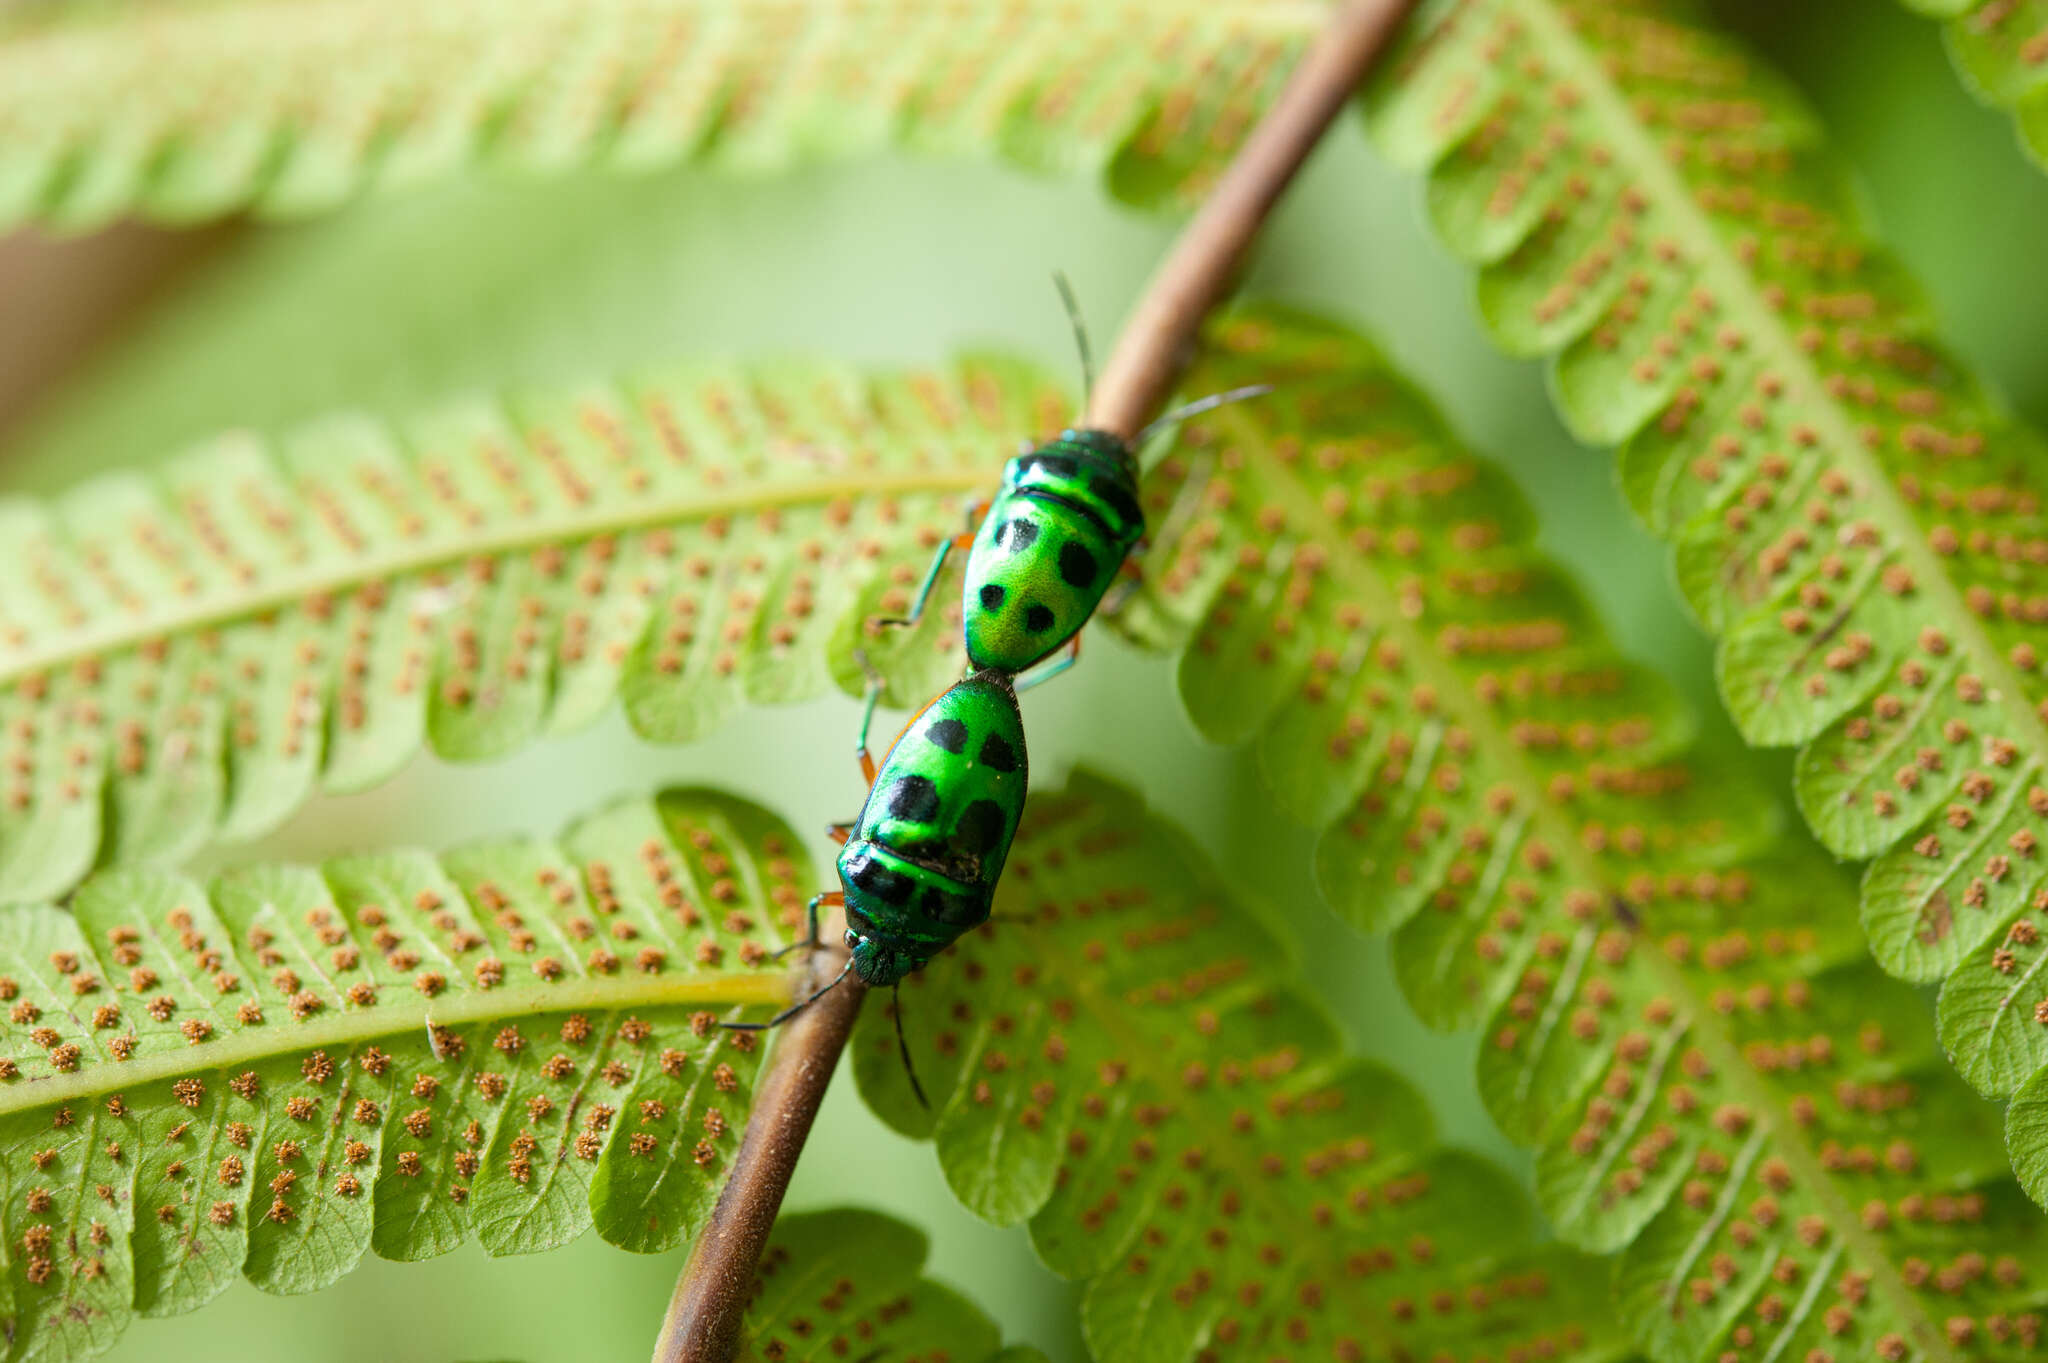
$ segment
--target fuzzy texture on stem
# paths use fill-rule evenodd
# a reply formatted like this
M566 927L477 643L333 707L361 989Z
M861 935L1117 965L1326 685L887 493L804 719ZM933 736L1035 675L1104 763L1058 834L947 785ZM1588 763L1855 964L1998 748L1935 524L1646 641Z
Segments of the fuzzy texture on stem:
M1277 200L1399 27L1414 0L1352 0L1337 11L1149 283L1094 390L1086 424L1130 438L1158 412L1193 354L1195 337L1207 316L1225 297L1247 250ZM729 1179L678 1280L654 1354L654 1363L727 1363L736 1356L757 1265L795 1166L867 989L854 976L783 1026ZM832 978L845 962L844 948L835 946L811 953L810 989Z
M1196 336L1205 320L1229 293L1246 252L1279 198L1412 9L1414 0L1351 0L1339 9L1302 59L1273 106L1255 128L1153 276L1124 327L1096 385L1085 423L1131 439L1159 412L1193 356Z
M746 1307L753 1297L755 1272L796 1165L868 989L858 974L848 973L843 981L781 1026L770 1065L755 1094L753 1114L709 1222L698 1235L674 1290L653 1355L653 1363L723 1363L737 1356ZM813 991L837 977L849 959L836 914L822 925L822 945L811 953L801 986Z

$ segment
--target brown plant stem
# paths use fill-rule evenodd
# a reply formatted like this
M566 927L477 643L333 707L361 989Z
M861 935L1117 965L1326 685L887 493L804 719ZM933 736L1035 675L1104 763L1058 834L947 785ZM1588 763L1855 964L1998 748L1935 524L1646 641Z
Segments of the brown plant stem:
M1230 290L1245 254L1277 201L1413 7L1414 0L1349 0L1334 16L1296 67L1275 104L1257 125L1155 273L1126 323L1093 391L1085 424L1130 438L1158 413L1192 358L1197 331Z
M1415 0L1350 0L1334 15L1152 278L1095 387L1086 423L1129 437L1157 413L1190 359L1200 325L1230 288L1236 270L1272 207L1398 27ZM654 1363L729 1363L736 1355L759 1256L865 994L865 986L853 977L784 1025L728 1181L678 1280L654 1355ZM843 947L815 951L808 987L828 981L846 961Z
M726 1363L737 1355L745 1310L752 1297L756 1266L868 988L857 974L848 974L843 982L784 1024L777 1035L771 1065L756 1091L753 1109L727 1180L707 1224L697 1238L675 1288L654 1350L654 1363ZM836 916L824 924L823 946L813 952L799 987L814 991L839 974L848 957Z

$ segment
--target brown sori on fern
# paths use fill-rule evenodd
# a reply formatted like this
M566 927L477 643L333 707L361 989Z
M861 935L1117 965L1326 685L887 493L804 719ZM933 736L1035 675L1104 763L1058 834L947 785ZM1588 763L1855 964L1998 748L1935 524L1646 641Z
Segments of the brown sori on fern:
M1607 1266L1559 1246L1532 1245L1526 1200L1509 1175L1472 1153L1438 1147L1422 1095L1390 1071L1346 1056L1330 1021L1303 996L1284 948L1232 897L1200 850L1147 815L1132 795L1085 776L1065 791L1035 793L992 921L906 983L897 1002L868 1010L854 1041L861 1092L884 1119L909 1134L932 1137L949 1184L971 1211L999 1223L1027 1222L1035 1251L1052 1270L1082 1283L1081 1318L1092 1356L1121 1363L1180 1363L1209 1357L1547 1359L1583 1363L1628 1356L1632 1342L1608 1308ZM919 1106L905 1077L888 1008L900 1007L933 1108Z
M319 866L251 866L202 882L161 870L111 870L80 889L69 910L26 904L0 912L0 994L8 1011L0 1078L0 1304L12 1357L65 1359L102 1351L135 1315L167 1315L199 1307L241 1276L272 1292L304 1292L332 1283L372 1249L387 1259L427 1259L473 1240L495 1255L561 1246L594 1225L612 1243L645 1253L674 1248L703 1223L747 1119L760 1042L715 1025L750 1004L780 1005L790 997L789 973L769 955L801 920L814 874L790 831L758 808L708 791L679 791L601 811L555 840L500 841L444 853L394 852L337 858Z
M938 9L917 0L445 0L427 7L391 0L336 5L298 0L159 0L141 7L62 0L0 15L0 229L27 220L76 231L128 214L184 222L242 210L293 216L332 208L353 198L482 169L536 175L582 166L646 172L688 161L756 170L907 145L922 152L998 154L1033 169L1101 172L1110 191L1131 202L1185 204L1201 197L1322 19L1321 5L1290 0L1100 0L1084 5L1038 0Z
M1481 1027L1480 1092L1505 1133L1537 1149L1538 1202L1566 1241L1614 1254L1622 1313L1655 1359L2019 1358L2040 1347L2048 1236L2008 1170L1994 1109L1968 1091L1941 1058L1915 992L1872 968L1857 932L1852 884L1770 816L1773 802L1730 769L1686 748L1687 723L1661 686L1621 658L1572 586L1534 547L1524 506L1360 340L1287 314L1257 311L1222 322L1189 385L1202 391L1262 379L1276 392L1192 430L1148 480L1148 590L1126 615L1135 632L1180 645L1180 692L1196 725L1216 740L1252 742L1277 803L1320 832L1316 868L1328 899L1359 925L1391 931L1395 972L1412 1004L1438 1025Z
M748 1116L760 1039L716 1026L745 1006L786 1003L792 979L767 953L800 920L807 875L787 829L747 803L703 791L673 791L594 814L554 841L500 841L445 853L395 852L230 872L205 885L163 871L113 870L86 883L69 915L41 905L0 914L0 988L15 1010L0 1092L0 1321L18 1356L69 1360L102 1351L133 1318L197 1308L241 1276L272 1292L303 1292L332 1283L365 1255L422 1260L476 1240L492 1255L549 1250L593 1227L621 1248L659 1253L701 1228ZM1344 1057L1333 1030L1296 992L1284 951L1236 905L1198 854L1149 821L1130 796L1090 781L1041 798L1013 859L1012 906L1039 921L981 936L928 973L955 1001L913 1033L943 1101L936 1121L948 1171L977 1212L1008 1221L1028 1213L1055 1268L1089 1280L1089 1328L1101 1356L1182 1363L1205 1341L1319 1349L1337 1358L1497 1349L1569 1363L1605 1363L1628 1347L1606 1308L1606 1271L1586 1255L1532 1243L1532 1217L1510 1176L1473 1155L1437 1148L1421 1097L1394 1075ZM909 1228L851 1212L792 1219L770 1245L745 1334L765 1357L842 1342L986 1358L996 1335L979 1311L917 1275L923 1246ZM934 1121L909 1095L886 1023L876 1101L898 1122Z
M850 654L862 619L905 606L916 567L1019 434L1056 427L1070 408L1057 392L1012 363L970 360L949 371L863 377L822 367L668 370L562 392L473 399L394 423L351 414L314 422L273 441L231 434L151 469L99 478L54 500L0 503L0 557L15 567L0 585L0 901L61 893L97 861L162 861L274 827L314 789L361 789L392 774L425 742L446 758L481 760L589 722L618 700L639 732L669 742L697 738L746 703L791 702L860 677ZM939 686L956 663L957 606L907 638L872 641L906 701Z
M1932 1050L1910 994L1861 965L1845 885L1825 863L1774 837L1766 799L1683 754L1683 717L1659 684L1617 658L1571 587L1531 549L1521 506L1353 336L1296 317L1250 313L1223 326L1195 387L1277 380L1279 392L1187 436L1147 484L1156 544L1124 625L1156 646L1182 645L1182 695L1205 733L1254 743L1284 806L1324 830L1318 868L1329 897L1356 921L1394 929L1399 977L1426 1017L1485 1024L1481 1084L1503 1129L1538 1148L1542 1206L1573 1243L1615 1252L1630 1323L1657 1357L1857 1356L1862 1349L1960 1358L1979 1345L2032 1348L2042 1249L2036 1221L2006 1174L1990 1112L1965 1096ZM386 652L360 649L379 632L336 626L339 658L385 659L365 672L428 732L526 738L566 695L596 707L617 688L640 723L707 724L789 671L811 690L846 672L860 619L901 605L932 540L998 443L1066 408L1017 367L976 360L945 377L721 376L505 400L493 438L378 461L339 484L365 505L431 525L512 526L489 556L426 548L362 575L363 610L392 612ZM1166 1097L1225 1075L1308 1084L1344 1070L1325 1033L1305 1021L1192 1069L1121 1071L1073 1069L1063 995L1117 955L1187 935L1178 918L1097 935L1092 919L1164 888L1173 857L1144 861L1047 896L1014 871L1005 916L1072 913L1075 940L1051 923L978 935L906 993L914 1036L941 1102L935 1119L913 1109L892 1068L863 1078L891 1121L937 1132L943 1165L971 1205L999 1219L1031 1218L1064 1270L1089 1279L1090 1331L1121 1349L1131 1289L1178 1323L1160 1337L1187 1351L1219 1329L1393 1344L1428 1283L1521 1303L1472 1323L1595 1353L1615 1347L1582 1310L1584 1268L1455 1240L1461 1212L1427 1222L1449 1281L1312 1238L1327 1150L1362 1140L1358 1177L1338 1202L1363 1217L1386 1191L1497 1185L1470 1171L1418 1184L1421 1135L1332 1126L1294 1174L1303 1188L1257 1204L1259 1235L1232 1238L1234 1167L1144 1175L1166 1138L1209 1148L1206 1108ZM1123 1005L1218 995L1250 1023L1271 1006L1229 988L1276 955L1233 921L1223 956L1176 958ZM198 615L169 637L202 656L238 631L349 619L295 580L273 613ZM485 649L406 661L415 612L393 601L480 610L508 642ZM870 484L843 599L817 600L826 537L805 528L854 511L846 461ZM923 632L878 643L896 676L952 669L957 622L936 611ZM595 600L625 618L601 671L576 688L577 625ZM587 490L579 515L609 516L641 492L631 525L518 523L565 484ZM1280 1310L1280 1290L1371 1307L1364 1334ZM81 905L139 903L156 877L125 871L87 888ZM1129 811L1043 864L1116 852ZM1347 1104L1400 1109L1413 1097L1377 1075ZM494 590L538 575L556 587L485 610ZM1212 1289L1244 1272L1268 1287L1232 1307ZM1150 1025L1097 1011L1098 1047ZM1199 1008L1160 1019L1181 1036L1214 1036ZM686 515L656 495L665 476L697 491ZM733 421L764 434L752 465L734 453ZM29 711L108 727L120 720L77 707ZM388 506L395 469L425 491ZM774 902L786 916L803 887L785 876ZM1100 1177L1102 1190L1077 1207L1059 1197ZM65 1032L26 1059L78 1045ZM1040 866L1027 837L1017 868Z
M1641 515L1674 543L1678 583L1718 642L1721 691L1744 734L1757 744L1799 744L1798 801L1823 844L1844 858L1876 857L1864 884L1863 921L1880 964L1909 981L1942 981L1941 1038L1967 1080L1992 1097L2024 1092L2013 1123L2016 1162L2030 1186L2043 1191L2042 1087L2022 1087L2048 1057L2048 983L2039 976L2048 830L2048 527L2041 501L2048 465L2037 435L2012 424L1932 333L1923 302L1897 263L1875 245L1812 116L1777 78L1675 4L1480 0L1434 7L1377 92L1377 129L1394 155L1429 168L1429 206L1449 245L1480 266L1480 305L1498 340L1513 351L1556 355L1553 387L1565 420L1587 441L1621 444L1622 482Z

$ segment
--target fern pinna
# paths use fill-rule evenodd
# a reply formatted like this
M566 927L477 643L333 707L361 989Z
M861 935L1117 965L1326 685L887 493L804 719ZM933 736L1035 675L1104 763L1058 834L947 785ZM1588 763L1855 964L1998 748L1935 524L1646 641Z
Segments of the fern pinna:
M1955 1091L1908 993L1861 967L1843 886L1829 868L1771 839L1766 800L1680 759L1682 717L1659 685L1618 661L1569 587L1531 550L1520 506L1353 337L1282 313L1228 322L1191 389L1277 381L1280 392L1189 431L1146 484L1155 544L1123 624L1156 647L1183 644L1181 688L1197 724L1217 739L1253 739L1284 805L1320 827L1325 888L1354 919L1396 929L1396 962L1412 999L1436 1020L1486 1022L1482 1085L1503 1128L1540 1149L1540 1201L1573 1242L1618 1252L1631 1319L1659 1359L1792 1348L1845 1358L1857 1343L1945 1358L2034 1339L2038 1232L2004 1172L1988 1110ZM63 686L107 685L125 648L210 658L240 631L330 628L339 651L283 654L406 715L378 751L395 763L421 736L488 734L507 747L562 713L587 716L616 689L643 728L689 734L743 701L809 693L844 672L863 637L908 698L958 674L958 620L942 610L903 637L861 631L868 616L904 610L930 549L1019 432L1052 428L1070 404L1018 367L976 360L948 373L875 379L804 369L627 383L458 408L488 437L395 453L386 427L360 420L314 427L373 436L381 458L302 488L271 457L239 456L284 509L277 533L335 523L310 508L339 504L379 531L365 572L330 552L324 589L292 577L251 610L230 596L96 638L109 663L44 669L48 684L14 693L33 722L95 723L112 743L132 714L67 703ZM944 1159L950 1122L999 1154L1036 1129L1084 1136L1089 1113L1013 1093L1000 1127L970 1085L937 1115ZM906 997L920 1064L956 1083L943 1048L968 1044L918 992L1019 979L947 956ZM1057 1156L1015 1186L989 1175L972 1205L1015 1220L1058 1185ZM217 503L247 511L246 474L179 501L196 528L228 525ZM1086 1275L1156 1232L1132 1221L1073 1264ZM440 655L410 642L419 615L462 610ZM147 523L136 547L247 542ZM1180 1302L1167 1285L1181 1339L1205 1338L1209 1297ZM588 493L570 520L538 494L564 482ZM453 525L493 529L492 554L465 554ZM1034 908L1017 876L1024 841L999 916ZM470 655L461 620L504 622ZM858 520L869 532L835 550L823 528ZM968 1038L982 1049L1007 1015L988 1011ZM107 553L78 581L105 583L122 559ZM804 883L782 907L800 919Z
M824 367L674 370L556 393L470 399L395 425L355 414L321 420L270 442L234 433L156 468L93 481L56 500L0 503L0 554L21 569L0 583L0 899L61 893L96 861L171 861L216 837L247 837L276 825L314 788L359 789L392 774L424 741L448 758L483 759L591 721L617 699L639 732L669 742L697 737L741 706L815 696L834 678L857 690L862 674L851 653L868 618L903 610L925 557L1022 433L1058 428L1070 401L1014 363L971 359L948 371L864 377ZM923 628L867 639L900 701L924 698L957 675L958 606L934 612Z
M357 196L482 168L540 175L582 165L644 172L692 160L755 170L907 144L921 151L995 153L1036 169L1100 170L1110 191L1135 203L1191 203L1222 168L1324 15L1314 0L1118 0L1081 6L1025 0L954 12L907 0L466 0L423 8L389 0L335 6L320 0L179 0L132 6L65 0L0 16L0 229L25 221L78 230L127 214L181 222L250 209L279 216L325 210Z
M1909 8L1942 21L1948 49L1966 85L1983 101L2010 111L2021 143L2038 163L2048 169L2048 4L2040 0L1902 0Z
M1000 1332L979 1308L948 1287L921 1275L929 1247L923 1233L890 1217L868 1211L844 1209L789 1215L778 1221L759 1267L757 1289L749 1305L744 1333L745 1356L781 1363L863 1357L857 1348L878 1358L943 1359L955 1363L1047 1363L1042 1353L1026 1347L1000 1348Z
M738 1138L762 1042L717 1026L744 1006L787 1001L791 977L767 953L799 924L806 876L788 830L748 804L701 791L677 791L599 812L553 842L495 842L444 854L396 853L230 871L209 885L150 870L109 871L85 885L71 914L34 906L0 915L0 976L17 1024L0 1089L0 1299L12 1358L80 1359L105 1348L132 1317L193 1310L241 1275L273 1292L307 1291L334 1281L364 1255L421 1259L474 1240L499 1255L553 1248L592 1226L622 1248L666 1250L701 1225ZM912 1032L922 1060L950 1086L962 1069L956 1028L988 1007L969 1072L985 1076L939 1118L950 1173L984 1215L1054 1195L1053 1152L1071 1169L1042 1242L1065 1272L1111 1267L1093 1295L1116 1330L1101 1357L1191 1358L1200 1340L1324 1342L1342 1358L1364 1348L1526 1349L1580 1363L1621 1352L1592 1260L1531 1246L1514 1184L1480 1159L1430 1148L1428 1114L1391 1075L1341 1058L1330 1026L1287 990L1283 953L1230 904L1211 872L1120 793L1089 782L1041 803L1012 871L1042 923L983 930L911 985L969 998ZM837 1213L785 1225L767 1254L749 1333L764 1357L843 1356L850 1339L986 1357L995 1340L984 1319L948 1291L917 1282L917 1236L869 1214ZM1208 1228L1175 1243L1129 1217L1153 1198ZM885 1025L886 1071L876 1099L901 1122L907 1084ZM1129 1312L1128 1282L1149 1312L1169 1293L1186 1311L1163 1333ZM1103 956L1096 918L1114 915L1121 977L1081 968ZM988 946L1019 953L1001 969L1005 999L984 973ZM1063 961L1076 997L1043 987L1048 963ZM1159 1045L1123 1049L1156 1016ZM1067 1128L1077 1118L1099 1124L1092 1145ZM1174 1101L1213 1089L1243 1102Z
M1083 776L1068 791L1035 794L992 920L905 984L898 1004L933 1108L913 1097L885 1008L869 1008L853 1043L862 1094L886 1121L910 1134L932 1135L948 1182L971 1210L998 1223L1028 1222L1034 1248L1053 1271L1083 1282L1082 1324L1093 1357L1125 1363L1175 1363L1204 1357L1619 1359L1629 1347L1606 1305L1604 1271L1584 1255L1531 1245L1525 1202L1506 1174L1471 1154L1435 1147L1427 1106L1397 1075L1344 1056L1330 1023L1296 992L1283 948L1232 900L1199 850L1151 818L1128 792Z
M314 867L254 866L205 883L157 870L108 871L79 890L70 910L24 905L0 913L0 987L10 1022L0 1066L0 1301L10 1358L81 1358L105 1348L131 1317L193 1310L241 1275L272 1292L304 1292L335 1281L371 1249L387 1259L425 1259L474 1239L490 1254L533 1252L565 1243L592 1226L618 1246L649 1253L679 1245L706 1216L745 1122L761 1042L716 1026L746 1006L787 1002L791 977L769 952L794 936L814 874L794 834L757 807L702 791L625 803L576 824L558 841L504 841L448 852L351 855Z
M1154 543L1130 625L1157 642L1180 642L1180 693L1196 725L1216 740L1252 742L1277 803L1321 832L1315 860L1328 899L1360 926L1391 930L1395 972L1414 1007L1437 1024L1481 1027L1480 1093L1506 1134L1537 1149L1537 1199L1568 1242L1613 1254L1623 1315L1656 1360L2020 1358L2038 1348L2048 1260L2041 1218L2009 1176L1995 1116L1942 1062L1914 991L1875 972L1861 949L1848 883L1822 858L1773 830L1768 799L1709 758L1685 752L1685 717L1661 686L1619 656L1568 581L1531 545L1527 512L1499 475L1459 448L1437 417L1355 336L1287 314L1253 311L1217 325L1190 388L1228 387L1256 374L1276 392L1190 430L1145 485Z
M1402 159L1429 165L1431 211L1451 246L1481 266L1481 306L1498 340L1519 353L1557 353L1554 389L1567 422L1588 441L1622 444L1622 482L1644 519L1674 541L1678 583L1719 642L1721 690L1744 735L1761 744L1803 743L1796 774L1800 804L1821 841L1841 857L1877 857L1865 882L1863 920L1880 963L1909 981L1943 981L1941 1037L1965 1077L1987 1095L2011 1095L2048 1059L2048 992L2036 979L2039 897L2048 867L2034 849L2048 830L2047 584L2041 441L2010 422L1931 336L1923 305L1898 266L1873 244L1810 115L1772 75L1669 4L1491 0L1438 8L1390 67L1377 99L1381 140ZM2017 1147L2021 1173L2039 1189L2048 1147Z

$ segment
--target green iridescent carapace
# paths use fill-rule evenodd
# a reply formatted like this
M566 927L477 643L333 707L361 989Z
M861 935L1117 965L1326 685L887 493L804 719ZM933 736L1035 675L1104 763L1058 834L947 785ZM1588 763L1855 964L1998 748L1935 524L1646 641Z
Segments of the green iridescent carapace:
M1022 672L1073 639L1090 618L1129 553L1143 537L1146 523L1138 499L1138 464L1131 445L1113 432L1070 428L1051 441L1006 463L1002 483L975 537L967 562L963 625L970 668Z
M952 549L970 549L963 589L963 633L970 672L994 670L1021 675L1069 644L1066 656L1016 683L1017 690L1030 689L1071 667L1078 657L1080 633L1145 535L1145 518L1139 499L1139 452L1153 433L1220 406L1271 391L1263 383L1212 395L1166 413L1128 439L1108 429L1075 426L1007 461L999 491L969 514L979 526L941 541L907 615L880 619L879 624L909 626L919 621ZM1090 349L1073 292L1062 274L1054 276L1081 355L1085 410L1094 383Z
M999 490L978 513L979 528L941 541L908 615L886 619L884 624L913 625L922 614L952 549L969 548L963 599L963 631L969 669L1022 673L1072 642L1068 655L1022 682L1022 690L1069 668L1078 652L1077 637L1146 530L1138 495L1139 466L1134 445L1111 431L1070 427L1053 440L1008 460Z
M970 674L915 715L885 756L838 860L853 968L870 986L892 985L921 968L963 932L985 921L1026 798L1027 759L1021 718L1010 676L997 670Z

